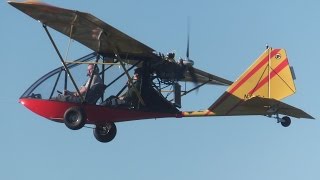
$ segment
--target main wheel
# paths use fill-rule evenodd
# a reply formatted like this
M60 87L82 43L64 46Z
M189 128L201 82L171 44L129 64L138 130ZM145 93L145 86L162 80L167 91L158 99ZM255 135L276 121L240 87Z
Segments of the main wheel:
M99 141L105 143L112 141L115 138L117 131L116 125L112 122L113 123L109 123L105 126L96 126L96 127L93 131L94 137Z
M286 127L290 126L291 122L291 121L290 117L286 116L282 117L281 125L284 127Z
M80 129L85 125L86 121L86 115L83 109L79 107L72 107L68 109L67 109L65 113L64 114L64 122L65 124L69 129L76 130Z

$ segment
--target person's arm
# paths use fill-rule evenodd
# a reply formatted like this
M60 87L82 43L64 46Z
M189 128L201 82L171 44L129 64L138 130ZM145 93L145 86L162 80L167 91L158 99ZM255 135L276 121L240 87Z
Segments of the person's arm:
M86 83L84 85L80 87L79 91L80 95L84 95L87 91L88 90L89 82L90 79L88 79ZM73 95L75 96L79 96L78 92L74 92Z
M87 91L87 87L85 86L81 86L81 88L79 90L80 95L84 95ZM78 92L74 92L73 96L74 95L75 96L79 96Z

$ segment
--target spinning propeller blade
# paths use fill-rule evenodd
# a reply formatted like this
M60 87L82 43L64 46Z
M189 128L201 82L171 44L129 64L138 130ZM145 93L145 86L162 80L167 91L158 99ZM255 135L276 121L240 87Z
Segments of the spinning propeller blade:
M189 48L190 34L190 30L189 19L188 19L187 34L187 48L186 57L188 61L189 59Z
M188 18L187 27L187 45L186 56L186 60L189 61L193 61L191 60L190 59L189 57L190 53L190 49L189 51L190 47L190 18ZM188 66L187 69L194 84L196 87L198 84L198 80L194 70L193 66Z

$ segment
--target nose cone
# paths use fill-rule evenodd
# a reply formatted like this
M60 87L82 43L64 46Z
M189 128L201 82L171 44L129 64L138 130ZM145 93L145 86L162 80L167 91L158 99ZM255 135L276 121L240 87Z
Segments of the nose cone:
M28 109L37 114L48 119L55 120L60 119L60 121L63 117L64 113L69 107L73 105L74 104L69 103L61 102L56 101L39 99L31 98L21 98L20 97L19 102L23 105Z
M25 104L24 100L23 99L19 99L19 101L18 102L23 105Z

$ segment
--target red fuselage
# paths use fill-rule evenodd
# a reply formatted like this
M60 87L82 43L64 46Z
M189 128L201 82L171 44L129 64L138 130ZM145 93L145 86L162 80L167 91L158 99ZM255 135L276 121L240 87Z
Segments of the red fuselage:
M85 111L87 118L87 124L103 124L107 122L118 122L135 120L146 119L160 118L173 117L181 117L181 113L171 114L173 113L164 113L143 111L126 109L109 107L89 104L83 104L67 102L63 102L50 100L37 99L29 98L22 98L18 101L33 112L41 116L51 120L59 122L63 122L64 114L68 108L76 106L81 108Z

